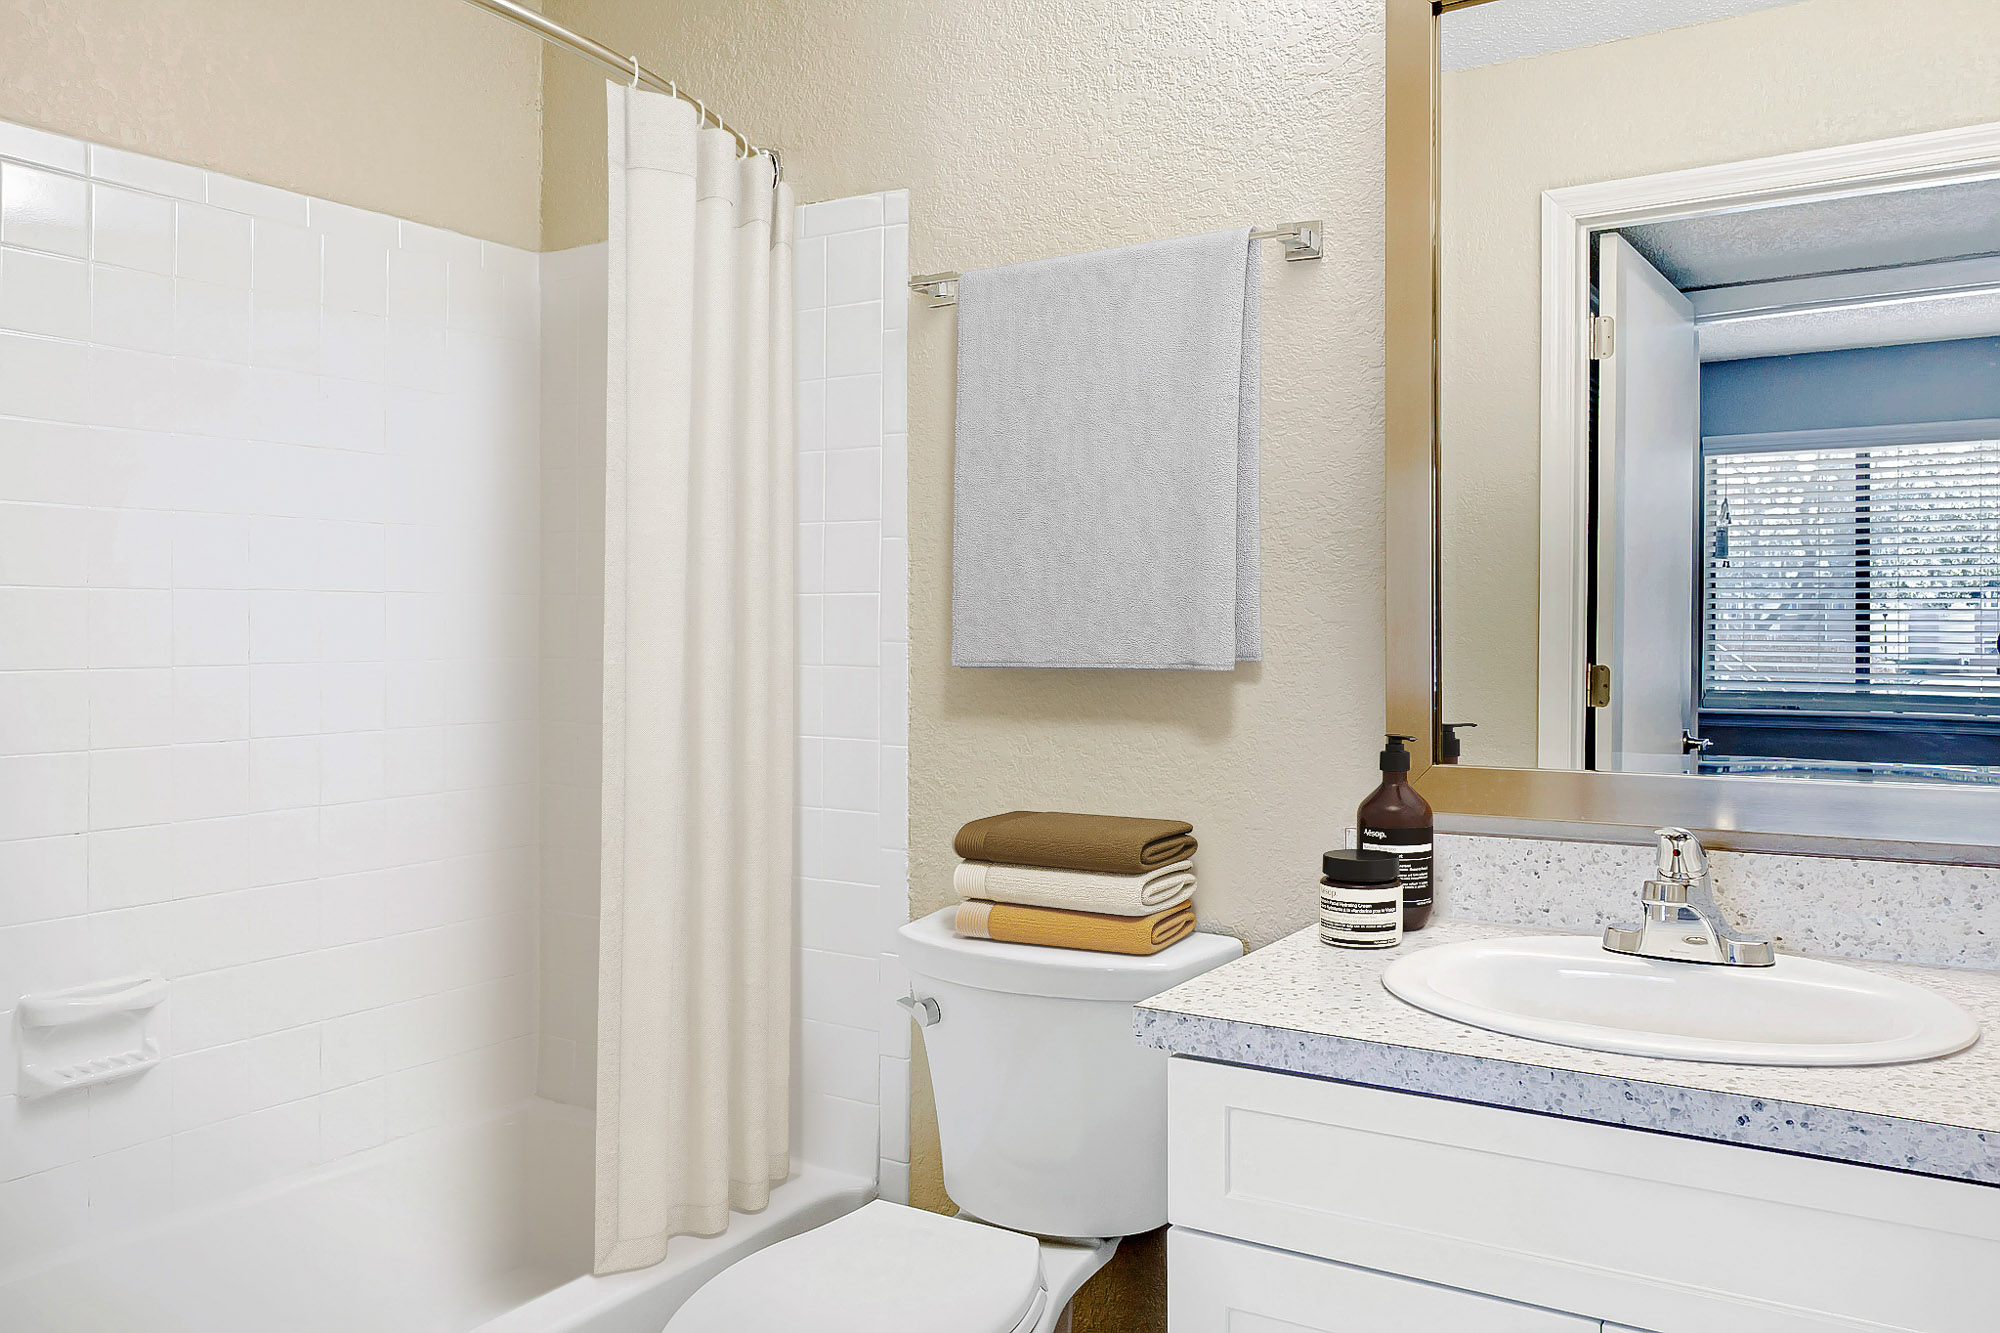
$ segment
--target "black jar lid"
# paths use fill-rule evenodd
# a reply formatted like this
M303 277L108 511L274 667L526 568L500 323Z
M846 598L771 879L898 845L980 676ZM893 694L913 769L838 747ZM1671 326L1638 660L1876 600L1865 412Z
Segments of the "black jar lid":
M1365 850L1341 849L1326 851L1323 855L1323 874L1328 878L1344 884L1389 884L1397 882L1399 875L1399 859L1392 853Z

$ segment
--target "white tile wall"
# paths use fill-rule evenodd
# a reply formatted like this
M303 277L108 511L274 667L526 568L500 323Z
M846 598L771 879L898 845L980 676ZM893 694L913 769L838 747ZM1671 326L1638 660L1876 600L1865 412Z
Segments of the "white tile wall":
M798 1147L801 1158L861 1175L877 1174L896 1197L907 1195L908 1023L889 997L899 992L892 931L907 918L906 552L903 497L904 337L907 195L897 192L801 208L798 260L800 795ZM541 1092L585 1106L593 1102L603 536L604 246L543 256L543 633Z
M27 1104L14 1097L12 1036L0 1036L0 1249L10 1260L228 1192L530 1090L535 1052L539 495L537 256L181 166L0 124L0 1034L19 994L149 970L173 981L159 1020L170 1058L138 1079Z
M905 335L908 195L898 191L805 206L799 217L798 292L801 727L800 970L804 1154L808 1160L877 1178L883 1197L908 1200L909 1022L892 999L908 990L894 953L895 929L907 919L907 568L904 502Z

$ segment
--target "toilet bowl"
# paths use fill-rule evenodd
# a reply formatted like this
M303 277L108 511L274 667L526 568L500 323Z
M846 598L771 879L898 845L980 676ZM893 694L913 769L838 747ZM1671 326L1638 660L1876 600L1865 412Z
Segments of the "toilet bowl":
M746 1257L705 1284L667 1324L671 1333L1052 1333L1063 1325L1071 1297L1112 1257L1119 1239L1166 1223L1166 1055L1133 1041L1131 1006L1242 954L1239 941L1199 933L1145 958L959 938L949 908L901 928L899 947L924 1035L936 1106L946 1189L962 1211L953 1218L883 1201Z

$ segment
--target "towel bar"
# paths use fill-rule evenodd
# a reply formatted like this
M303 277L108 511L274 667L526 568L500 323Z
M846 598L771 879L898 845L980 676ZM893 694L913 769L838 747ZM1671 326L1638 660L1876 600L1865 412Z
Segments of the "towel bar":
M1309 220L1253 230L1250 234L1252 240L1276 240L1282 244L1287 261L1316 260L1323 257L1323 221ZM907 285L913 293L927 298L927 308L938 309L956 305L960 275L955 271L911 276Z

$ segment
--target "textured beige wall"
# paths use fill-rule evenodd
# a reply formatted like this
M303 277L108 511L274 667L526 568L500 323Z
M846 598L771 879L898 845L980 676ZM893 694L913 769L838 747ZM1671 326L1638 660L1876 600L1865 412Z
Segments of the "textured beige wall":
M1318 852L1336 843L1371 781L1383 710L1382 63L1379 1L1121 0L854 0L642 3L638 0L551 0L549 11L688 83L755 138L779 145L804 200L909 186L914 269L978 267L1249 222L1325 218L1328 258L1314 265L1267 259L1264 303L1263 562L1266 662L1230 674L955 670L948 665L953 316L914 308L910 316L911 766L912 910L923 913L949 899L950 836L965 819L1021 806L1185 816L1199 829L1203 924L1263 944L1308 922L1314 911ZM554 249L599 239L603 224L601 80L551 61L547 93L545 243ZM1096 1328L1159 1327L1157 1268L1140 1245L1089 1306L1123 1311ZM920 1064L915 1122L917 1199L939 1204Z
M1443 94L1443 299L1441 400L1445 710L1480 727L1466 736L1466 763L1532 767L1535 755L1539 472L1540 194L1546 189L2000 120L2000 5L1991 0L1807 0L1803 3L1693 27L1446 75Z
M549 12L684 79L754 138L779 145L804 200L909 186L914 269L978 267L1246 222L1325 217L1328 259L1285 265L1267 249L1264 307L1263 540L1266 661L1231 673L971 671L948 666L951 439L955 321L950 313L913 309L910 322L911 772L913 910L923 912L950 899L951 834L967 818L1019 806L1181 815L1198 825L1205 924L1264 944L1312 915L1319 851L1336 842L1370 781L1382 712L1381 41L1376 0L1218 6L1199 0L1137 7L1119 0L938 0L918 12L897 0L643 4L633 0L552 0ZM602 80L552 63L548 85L545 224L551 250L602 238Z
M540 239L540 44L537 39L458 0L0 0L0 118L183 162L532 250Z

